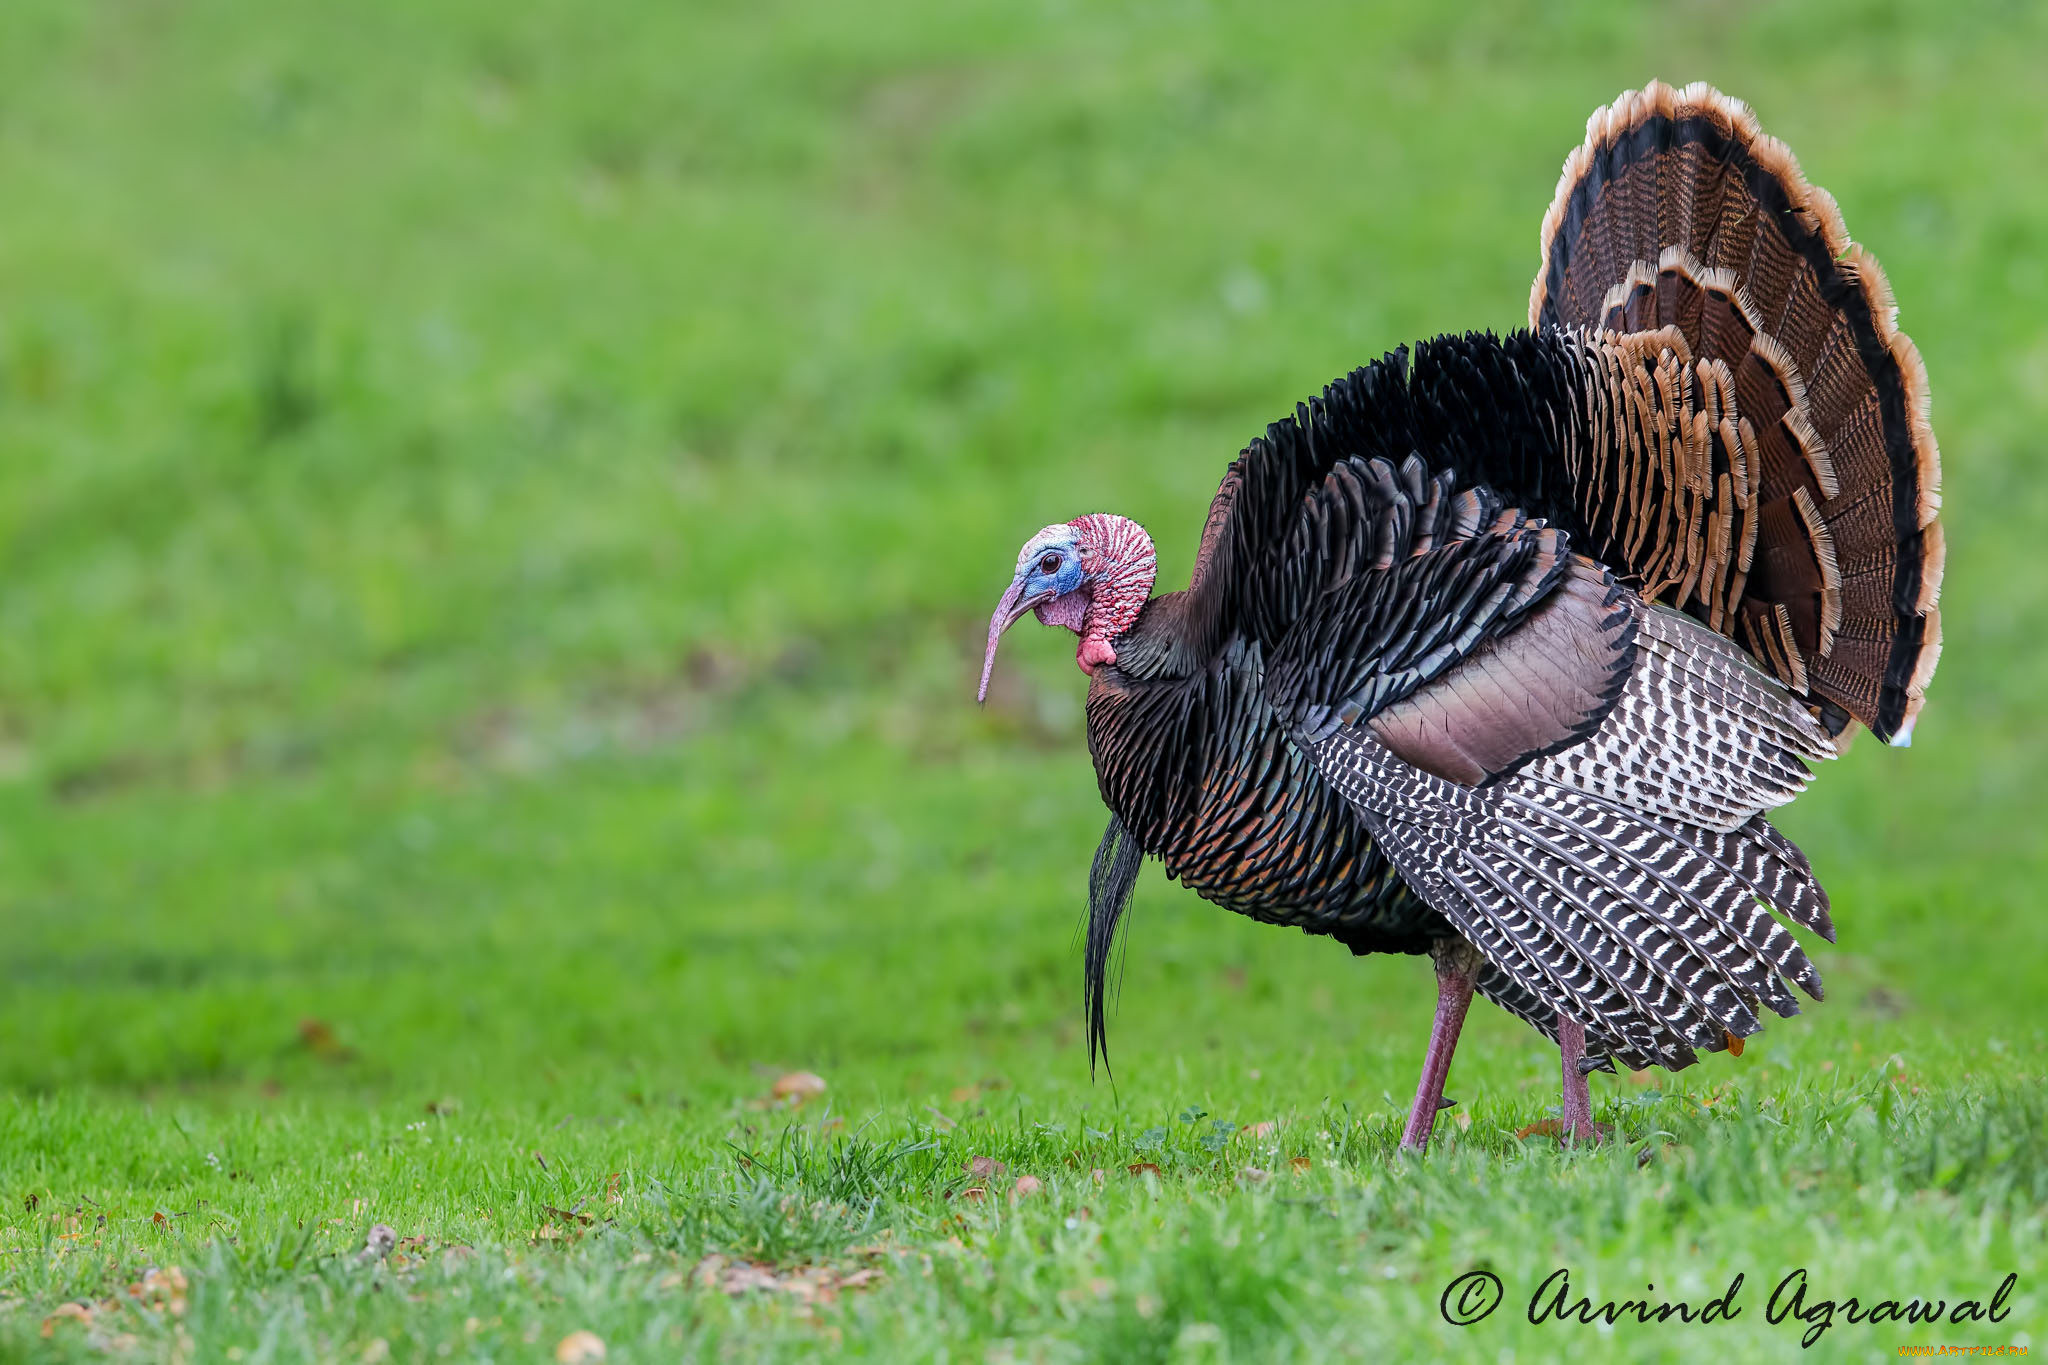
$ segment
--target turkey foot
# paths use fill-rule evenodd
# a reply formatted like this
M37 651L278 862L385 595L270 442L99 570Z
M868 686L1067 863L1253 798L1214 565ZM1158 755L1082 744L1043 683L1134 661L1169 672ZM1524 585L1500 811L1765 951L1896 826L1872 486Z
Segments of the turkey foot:
M1583 1026L1560 1012L1557 1019L1562 1068L1562 1104L1557 1136L1569 1143L1598 1144L1613 1133L1611 1125L1596 1124L1592 1117L1588 1077L1581 1064L1585 1054L1585 1031Z

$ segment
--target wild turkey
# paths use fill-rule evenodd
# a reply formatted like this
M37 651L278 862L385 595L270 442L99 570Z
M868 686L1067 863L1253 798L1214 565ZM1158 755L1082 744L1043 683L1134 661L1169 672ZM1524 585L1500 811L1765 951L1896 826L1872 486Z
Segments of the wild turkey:
M1425 1144L1473 989L1561 1044L1566 1135L1591 1137L1588 1071L1685 1065L1799 1009L1788 981L1821 998L1816 968L1771 911L1832 941L1827 898L1802 853L1764 819L1810 780L1805 762L1835 757L1853 720L1894 745L1907 743L1938 653L1939 473L1924 371L1876 261L1849 239L1835 205L1740 103L1704 86L1651 85L1594 114L1544 219L1527 331L1434 338L1350 373L1249 444L1228 470L1206 520L1190 588L1152 598L1154 546L1135 522L1099 513L1045 528L1027 542L989 628L983 697L1000 635L1026 612L1079 633L1090 750L1111 820L1095 862L1085 968L1091 1063L1101 1047L1107 952L1145 854L1207 899L1254 918L1331 936L1356 952L1430 953L1439 977L1437 1016L1403 1145Z

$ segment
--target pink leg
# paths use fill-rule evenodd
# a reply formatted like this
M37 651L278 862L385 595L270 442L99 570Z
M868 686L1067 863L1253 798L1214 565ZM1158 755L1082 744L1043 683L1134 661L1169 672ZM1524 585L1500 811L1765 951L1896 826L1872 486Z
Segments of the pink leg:
M1472 997L1480 957L1461 939L1445 939L1433 946L1431 954L1436 966L1438 989L1435 1017L1414 1104L1404 1130L1401 1143L1402 1150L1420 1152L1426 1145L1441 1103L1450 1063Z
M1558 1017L1558 1033L1562 1062L1562 1097L1561 1122L1562 1136L1568 1141L1598 1142L1599 1138L1591 1113L1589 1083L1579 1064L1585 1053L1585 1031L1582 1025L1561 1013Z

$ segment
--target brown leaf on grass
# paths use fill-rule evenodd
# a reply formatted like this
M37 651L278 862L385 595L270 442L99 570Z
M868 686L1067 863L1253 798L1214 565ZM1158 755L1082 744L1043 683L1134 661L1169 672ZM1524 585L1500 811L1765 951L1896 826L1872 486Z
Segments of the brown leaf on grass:
M1038 1194L1043 1190L1042 1181L1034 1176L1027 1174L1017 1178L1011 1194L1012 1202Z
M963 1200L971 1202L977 1202L985 1198L987 1192L984 1186L969 1186L959 1191L959 1197Z
M316 1017L307 1017L300 1021L297 1028L298 1041L305 1050L322 1059L339 1063L351 1060L355 1053L340 1041L332 1025Z
M1161 1175L1160 1167L1156 1163L1148 1162L1137 1162L1128 1165L1127 1170L1130 1175L1137 1176L1150 1175L1156 1177Z
M1307 1173L1313 1166L1313 1160L1306 1156L1296 1156L1290 1159L1290 1167L1294 1174L1299 1175Z
M1277 1129L1278 1124L1274 1121L1260 1121L1246 1127L1243 1131L1252 1138L1264 1138L1272 1135Z
M980 1098L981 1091L979 1086L971 1084L954 1088L949 1094L949 1102L960 1103L970 1103Z
M1516 1135L1518 1139L1524 1139L1534 1136L1545 1136L1565 1140L1566 1136L1562 1121L1558 1119L1544 1119L1518 1129ZM1603 1140L1613 1132L1612 1125L1596 1123L1594 1127L1597 1135L1594 1141Z
M58 1305L51 1314L43 1319L40 1326L40 1335L46 1339L53 1336L57 1323L67 1320L75 1320L89 1328L93 1319L93 1309L91 1305L81 1302L66 1302Z
M608 1205L617 1205L623 1200L620 1191L622 1173L618 1172L608 1173L605 1201Z
M183 1317L188 1306L186 1296L189 1285L187 1278L178 1266L146 1269L141 1280L129 1286L129 1293L133 1298L145 1301L158 1311L173 1317Z
M555 1217L568 1224L586 1226L592 1225L595 1221L592 1216L580 1213L580 1203L577 1208L565 1210L549 1205L543 1205L544 1211L549 1215Z
M555 1350L555 1360L563 1365L584 1365L588 1362L605 1360L607 1354L606 1345L597 1335L587 1330L578 1330L562 1338Z
M823 1078L809 1072L799 1071L784 1074L776 1080L771 1088L771 1096L774 1100L791 1105L800 1105L809 1099L825 1093L827 1085Z
M987 1156L974 1156L966 1168L971 1176L978 1179L986 1179L1006 1173L1006 1165Z

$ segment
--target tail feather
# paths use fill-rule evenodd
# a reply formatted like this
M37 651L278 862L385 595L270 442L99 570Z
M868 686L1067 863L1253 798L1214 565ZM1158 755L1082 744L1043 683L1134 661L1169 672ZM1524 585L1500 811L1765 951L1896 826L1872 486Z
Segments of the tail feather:
M1531 326L1568 329L1587 337L1589 382L1614 391L1665 384L1664 439L1634 443L1616 463L1665 462L1662 496L1645 498L1660 472L1616 472L1606 482L1635 491L1634 508L1608 511L1619 548L1675 606L1696 597L1701 618L1734 636L1796 689L1858 718L1888 742L1907 742L1939 653L1938 595L1945 552L1938 515L1940 472L1924 366L1911 340L1897 329L1894 298L1877 260L1850 239L1832 196L1806 182L1788 148L1763 132L1748 107L1700 83L1680 90L1655 82L1593 115L1585 142L1568 157L1541 233L1541 268L1531 290ZM1647 505L1667 523L1657 533L1618 525ZM1691 548L1668 545L1672 522Z
M1761 820L1731 832L1668 825L1645 813L1523 774L1479 789L1446 781L1403 762L1363 728L1341 730L1312 746L1318 767L1358 810L1403 876L1517 988L1500 991L1526 1019L1550 1005L1586 1025L1604 1052L1636 1066L1646 1060L1675 1069L1760 1029L1759 1007L1795 1014L1798 1006L1781 973L1818 996L1819 977L1799 947L1755 903L1758 881L1786 862L1767 842L1771 833Z
M1795 942L1788 953L1772 953L1779 945L1754 939L1743 910L1755 911L1752 891L1694 848L1692 858L1677 848L1652 853L1654 838L1672 831L1645 835L1627 814L1604 808L1592 799L1551 797L1540 802L1518 794L1504 798L1520 818L1528 839L1540 828L1553 838L1568 839L1599 858L1597 874L1612 894L1625 898L1632 894L1622 879L1634 880L1640 906L1656 915L1663 931L1637 940L1657 963L1684 963L1692 970L1685 987L1712 1008L1723 1002L1722 990L1732 991L1751 1028L1730 1028L1741 1037L1757 1027L1753 1003L1760 1000L1783 1017L1798 1013L1797 1000L1779 978L1779 971L1819 979ZM1671 940L1681 938L1697 953L1688 954Z

